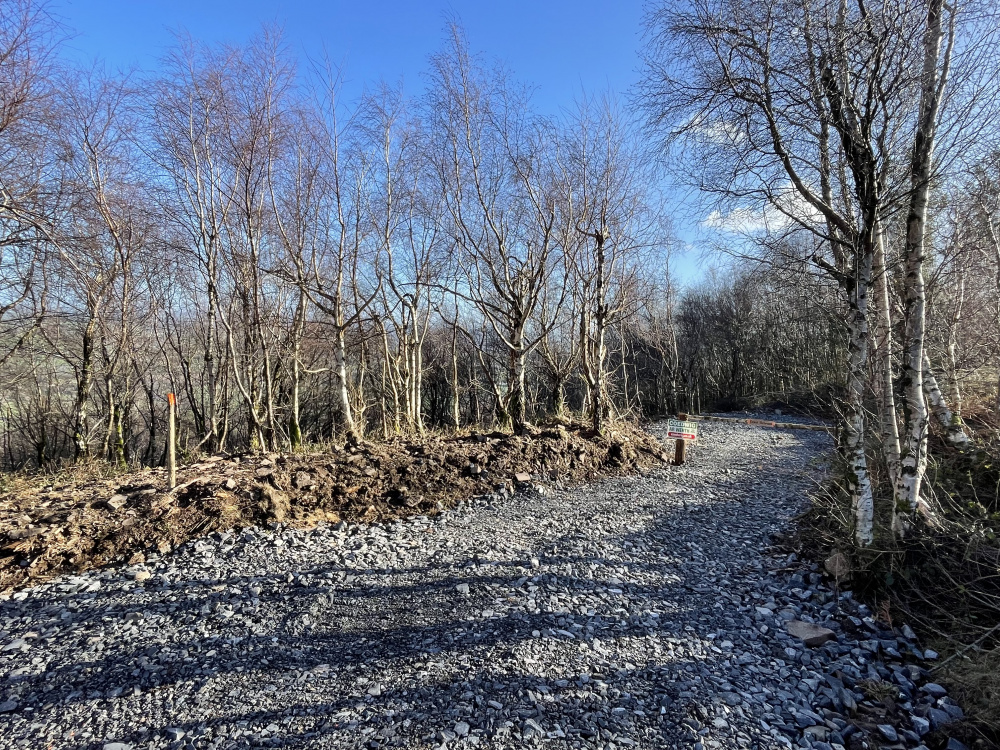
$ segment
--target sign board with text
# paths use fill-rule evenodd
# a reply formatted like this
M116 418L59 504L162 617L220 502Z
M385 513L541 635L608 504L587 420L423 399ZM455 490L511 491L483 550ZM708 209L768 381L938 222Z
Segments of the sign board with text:
M697 439L698 424L694 421L688 421L676 419L669 419L667 425L667 438L694 441Z

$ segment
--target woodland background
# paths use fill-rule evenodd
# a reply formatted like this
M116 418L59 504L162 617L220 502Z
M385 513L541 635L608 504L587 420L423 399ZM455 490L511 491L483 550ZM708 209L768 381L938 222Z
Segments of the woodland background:
M598 437L620 422L673 413L781 407L831 418L838 438L833 471L802 534L811 554L848 554L855 588L907 617L959 658L951 675L982 722L999 730L1000 534L1000 133L997 126L1000 19L991 1L693 0L648 5L641 86L626 96L591 94L557 117L540 115L527 84L472 50L459 23L448 24L417 93L375 81L357 101L343 99L340 71L323 60L298 59L271 27L241 46L206 45L181 34L153 72L81 68L61 53L67 31L33 0L0 0L0 470L23 474L96 466L121 471L164 463L168 392L179 396L181 457L418 437L424 433L500 429L531 437L534 422L584 420ZM695 211L717 232L713 271L696 283L681 283L670 262L685 250L672 231L675 217Z
M351 440L466 427L527 430L532 422L578 413L599 433L616 418L784 404L835 414L858 543L870 544L878 483L887 480L893 499L892 533L902 535L919 509L933 423L952 447L970 446L962 415L1000 409L1000 154L996 130L996 18L988 3L947 6L937 0L899 0L876 7L822 1L744 3L720 0L651 7L647 18L644 83L627 101L608 94L581 97L575 110L544 118L533 107L529 88L498 64L473 53L459 23L448 25L416 96L376 81L358 101L340 99L340 72L323 61L297 59L272 28L242 46L207 46L181 35L152 74L73 66L59 53L65 33L42 4L9 0L0 5L0 463L6 470L47 468L97 458L121 466L160 465L164 454L166 392L179 394L181 451L290 450L345 434ZM698 187L710 223L726 229L725 264L698 283L683 285L671 274L673 204L663 174Z

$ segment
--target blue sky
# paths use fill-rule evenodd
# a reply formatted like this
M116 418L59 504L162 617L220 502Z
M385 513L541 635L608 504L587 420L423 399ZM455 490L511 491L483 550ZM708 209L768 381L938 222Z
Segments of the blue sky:
M154 69L164 50L172 43L172 31L184 30L201 41L243 43L266 23L278 24L284 30L286 41L301 59L326 55L343 68L346 95L353 96L380 80L402 83L412 95L422 90L427 57L441 46L448 17L454 17L464 25L473 49L504 61L517 78L535 87L535 103L539 110L551 115L571 106L582 92L614 91L623 96L639 77L643 0L466 0L406 2L402 0L287 0L283 3L248 0L54 0L51 7L71 35L65 52L82 63L103 60L113 68ZM697 276L698 260L692 252L676 262L675 269L688 279ZM682 239L694 239L696 224L678 217L675 228Z
M400 0L363 0L341 1L301 0L282 3L247 0L59 0L52 6L74 36L69 43L73 54L83 61L101 57L113 66L153 67L158 57L171 42L171 30L185 29L199 40L241 43L267 22L282 26L289 44L301 55L321 56L325 47L333 61L344 66L347 80L355 85L384 79L392 82L401 79L412 93L421 87L427 56L440 46L449 13L457 17L466 28L473 48L507 61L518 78L538 85L537 102L543 111L570 105L581 90L626 90L638 77L642 0L615 2L604 0L502 0L490 2L467 0L408 2Z

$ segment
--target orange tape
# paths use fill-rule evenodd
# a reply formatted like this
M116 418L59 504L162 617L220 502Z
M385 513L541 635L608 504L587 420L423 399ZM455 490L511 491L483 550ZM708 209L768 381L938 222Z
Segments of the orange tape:
M168 403L171 407L176 405L176 401L175 394L173 393L168 393L167 396Z

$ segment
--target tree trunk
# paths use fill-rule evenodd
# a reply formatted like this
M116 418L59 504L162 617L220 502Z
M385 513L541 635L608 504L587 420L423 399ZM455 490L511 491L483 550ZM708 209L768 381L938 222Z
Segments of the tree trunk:
M890 479L894 487L898 479L900 462L900 444L895 399L893 387L892 344L892 326L888 271L886 267L884 238L880 225L876 231L874 271L877 282L876 296L878 312L878 323L876 331L876 347L880 376L881 399L880 422L883 448Z
M83 333L82 348L82 356L77 388L75 411L74 437L75 457L77 461L84 461L90 458L88 414L88 405L93 374L94 341L97 319L97 310L92 308L88 321Z
M417 432L422 435L424 432L424 426L422 410L423 406L422 399L422 372L423 368L422 353L422 339L415 334L413 345L415 374L413 386L414 422Z
M214 282L214 263L209 263L208 270L210 277L208 285L208 300L206 346L204 359L206 374L208 394L208 437L207 448L209 452L214 453L220 449L218 437L216 392L217 383L215 353L216 339L216 322L217 294Z
M940 76L939 71L942 25L943 0L929 0L924 38L924 53L921 77L921 97L910 167L911 194L906 223L906 238L904 246L904 305L905 323L902 380L905 396L904 420L905 436L898 477L895 488L893 530L899 535L904 534L918 506L927 459L928 411L924 395L924 380L926 297L923 273L927 209L940 98L946 81L949 61L946 57Z
M116 405L113 412L114 436L113 448L115 464L121 468L126 468L128 464L124 435L124 414L125 410L123 405Z
M950 397L953 407L954 417L961 419L962 407L962 398L958 370L958 330L963 309L965 292L965 281L964 274L959 276L957 296L953 303L953 309L948 331L948 373L950 384ZM925 367L925 379L927 369Z
M967 448L971 441L964 431L963 424L961 418L949 408L947 401L940 389L932 370L929 358L925 352L923 359L923 383L932 413L939 424L945 432L947 442L953 446L962 449Z
M297 344L293 357L292 390L291 398L292 402L291 407L291 414L289 422L289 442L292 452L301 447L302 441L302 436L300 418L300 370L298 346Z
M869 332L868 327L868 288L870 283L872 258L869 254L866 261L859 258L858 271L853 289L849 293L849 305L850 309L848 354L849 360L847 407L845 417L845 450L848 467L847 479L855 518L855 540L860 547L868 547L874 541L874 500L865 451L865 418L864 399L867 377Z
M511 421L511 425L515 433L519 434L525 431L527 427L526 354L519 350L512 354L512 378L508 398L509 406L507 411ZM522 343L519 338L518 344Z
M358 437L353 416L350 400L347 375L345 337L343 329L338 327L336 337L335 360L335 372L337 383L337 392L338 404L343 424L350 441L357 441Z
M458 327L457 322L452 331L451 353L452 357L452 417L453 425L456 430L460 427L461 423L460 416L460 400L459 377L457 342L458 332Z
M593 363L594 373L594 386L592 394L592 427L595 433L599 435L603 434L607 417L610 411L608 403L608 398L605 368L606 349L605 342L605 326L603 316L600 312L595 318L596 328L595 334Z
M554 372L552 376L551 385L552 392L551 401L551 407L554 416L559 417L564 416L566 408L565 391L565 384L566 378L561 372Z

